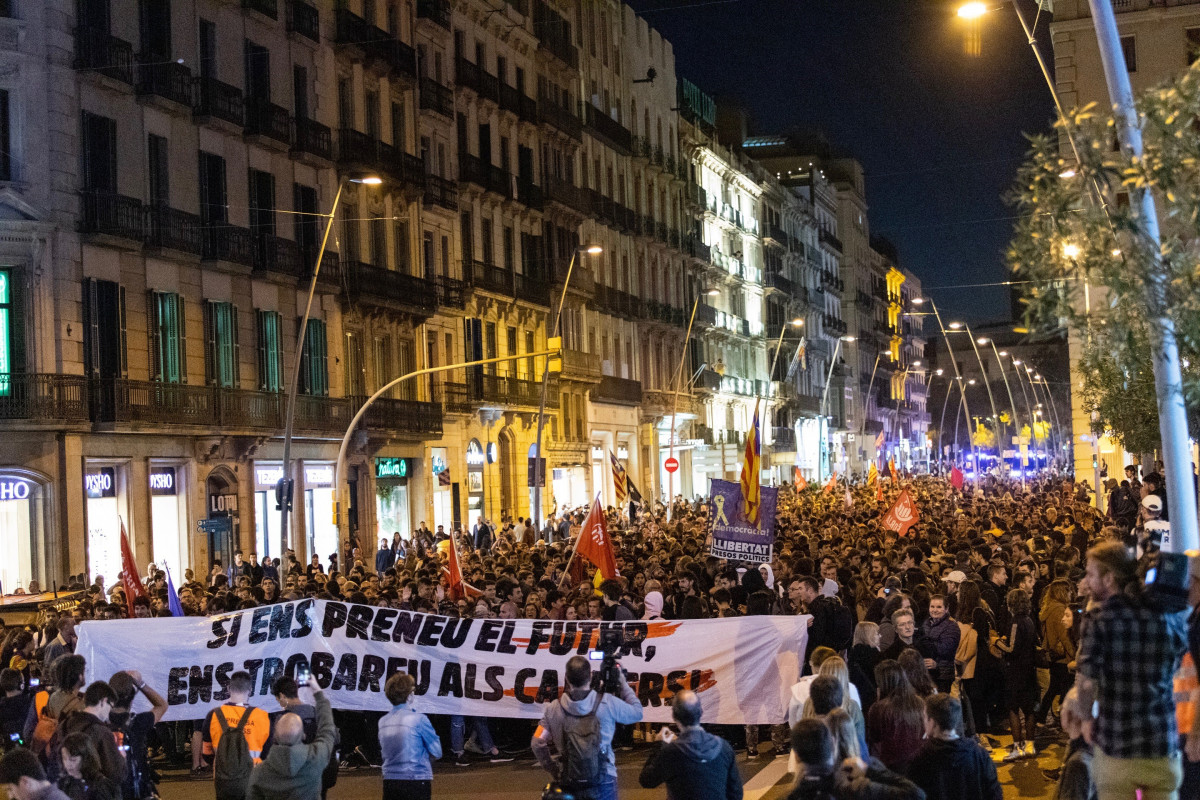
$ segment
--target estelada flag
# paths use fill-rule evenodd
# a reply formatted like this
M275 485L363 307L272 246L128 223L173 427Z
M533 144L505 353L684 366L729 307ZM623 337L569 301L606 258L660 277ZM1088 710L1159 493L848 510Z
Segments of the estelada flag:
M806 489L808 485L808 483L801 472L800 468L798 466L794 468L794 485L798 491L802 491Z
M961 491L964 484L964 475L956 466L952 466L950 477L950 484L956 489Z
M456 538L452 535L449 540L450 544L446 551L448 558L447 566L442 569L447 578L447 596L454 601L465 598L476 598L482 596L483 592L465 581L462 571L457 549Z
M120 543L122 564L122 579L129 619L134 617L134 600L139 597L149 599L141 583L137 566L127 539L127 535L123 519L119 519L121 539Z
M891 477L893 481L898 481L898 476L894 461L895 459L889 458L887 462L887 468Z
M901 492L900 496L894 505L885 515L882 522L882 527L896 532L901 536L905 536L910 528L918 521L919 513L909 494L908 490L906 489Z
M834 472L827 483L823 488L823 493L828 494L832 493L836 485L837 481L837 477L836 472Z
M607 532L604 515L597 497L588 516L585 520L576 545L576 555L585 558L596 566L605 580L617 577L613 546Z
M761 505L761 488L760 484L761 468L761 454L759 434L759 405L757 400L751 428L747 435L745 446L745 459L743 463L740 482L744 504L744 517L747 522L757 528L761 527L760 523Z
M881 430L878 434L876 438L874 443L877 450L883 447L885 440L885 433Z
M866 482L868 486L875 484L878 477L878 472L875 464L873 461L869 466Z

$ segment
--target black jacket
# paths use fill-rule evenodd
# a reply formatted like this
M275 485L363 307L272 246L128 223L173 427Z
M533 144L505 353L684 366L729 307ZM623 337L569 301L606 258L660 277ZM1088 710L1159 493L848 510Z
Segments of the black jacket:
M725 740L701 730L687 730L670 743L662 746L650 755L639 777L640 784L645 788L654 788L666 782L668 800L740 800L743 796L742 780L737 766L733 749Z
M954 740L930 739L908 769L908 773L925 792L928 800L1002 800L1003 794L994 765L988 753L974 740L960 738Z
M868 765L865 776L853 782L842 782L833 775L816 778L809 776L802 778L785 800L925 800L925 793L911 781L885 768L873 759Z

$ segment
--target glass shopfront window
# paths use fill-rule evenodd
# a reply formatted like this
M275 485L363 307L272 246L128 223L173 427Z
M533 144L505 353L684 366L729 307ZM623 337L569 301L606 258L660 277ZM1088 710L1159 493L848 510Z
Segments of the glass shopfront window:
M32 582L36 581L39 585L31 588L45 589L49 587L46 574L45 487L23 472L0 470L0 595L21 592L30 592Z
M93 580L102 575L106 591L114 585L122 569L121 554L121 530L126 506L125 469L119 466L88 465L85 469L84 480L87 503L87 521L88 531L87 544L89 580Z
M402 458L375 458L377 538L386 538L390 541L393 534L398 532L407 540L412 533L411 515L409 501L409 460Z
M189 567L187 495L179 483L183 470L175 466L152 466L149 475L154 560L160 565L165 564L170 567L172 575L182 579L183 571Z
M277 508L276 487L283 474L281 463L270 463L258 462L254 468L255 492L255 528L256 552L260 559L281 557L279 528L281 511Z
M318 555L322 564L328 568L330 555L339 552L339 535L338 528L334 521L334 509L333 466L329 464L305 464L304 469L305 495L304 502L307 522L308 556Z

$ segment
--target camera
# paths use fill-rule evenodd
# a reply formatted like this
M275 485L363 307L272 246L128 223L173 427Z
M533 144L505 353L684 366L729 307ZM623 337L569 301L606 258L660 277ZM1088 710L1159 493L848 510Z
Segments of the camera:
M624 641L624 633L622 628L611 627L601 629L599 633L598 648L589 652L588 656L591 661L600 661L601 692L611 694L618 694L620 690L620 669L617 665L617 657Z
M571 792L562 788L557 784L552 782L546 785L541 796L541 800L575 800L575 795Z

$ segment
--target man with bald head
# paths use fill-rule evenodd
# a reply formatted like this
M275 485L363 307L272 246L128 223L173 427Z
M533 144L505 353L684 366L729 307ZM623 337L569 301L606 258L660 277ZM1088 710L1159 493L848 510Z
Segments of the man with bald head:
M328 764L336 733L330 703L315 679L311 676L306 686L313 692L317 723L315 739L309 744L304 743L304 722L298 714L285 712L276 721L273 732L273 744L266 756L252 771L246 796L247 800L320 800L322 792L322 775Z
M651 754L640 775L639 782L645 788L650 789L666 783L668 800L740 800L743 796L742 780L736 762L734 751L728 742L703 730L701 726L702 707L699 696L691 690L685 689L675 695L672 705L672 715L679 732L677 736L668 728L662 728L661 746Z

